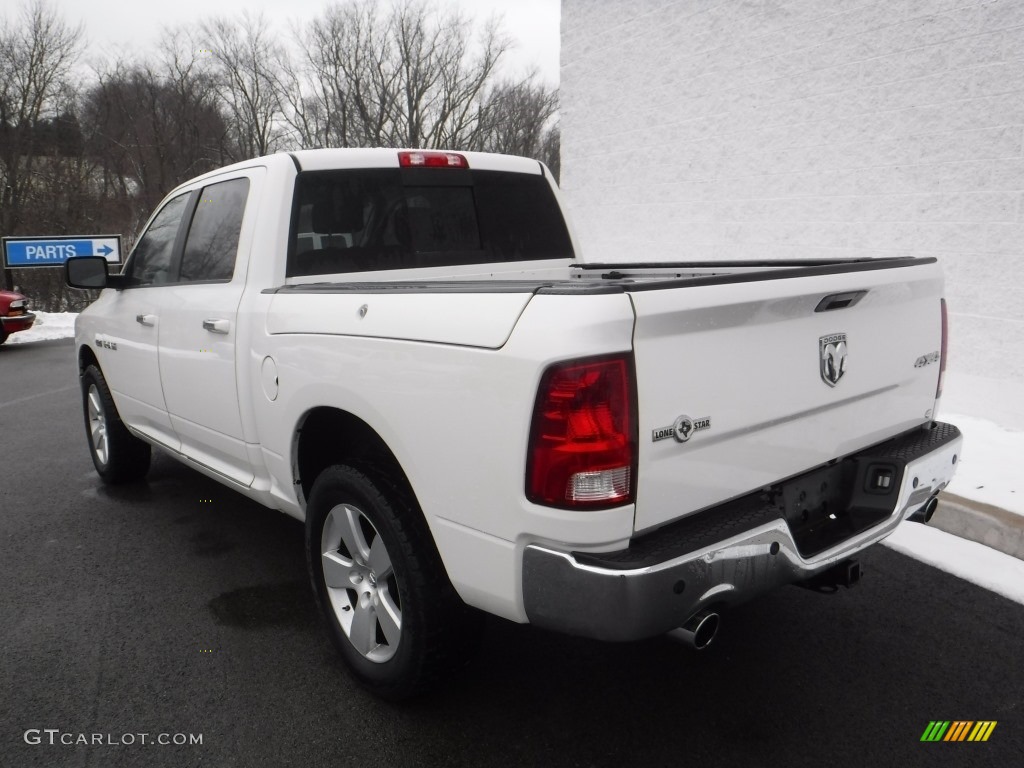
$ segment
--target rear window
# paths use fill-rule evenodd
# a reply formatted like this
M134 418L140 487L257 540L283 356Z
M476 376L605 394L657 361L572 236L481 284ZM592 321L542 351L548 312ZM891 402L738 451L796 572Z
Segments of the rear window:
M296 276L406 268L536 260L574 257L565 222L547 180L541 175L478 170L415 168L411 169L367 169L300 173L296 183L287 275Z

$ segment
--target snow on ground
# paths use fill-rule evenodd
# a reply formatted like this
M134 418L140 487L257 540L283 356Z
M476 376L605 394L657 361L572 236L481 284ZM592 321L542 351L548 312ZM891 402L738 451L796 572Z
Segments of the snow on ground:
M931 565L1024 605L1024 561L985 546L919 523L904 522L883 543L896 551Z
M992 505L1020 515L1024 515L1024 433L1007 429L990 421L962 414L949 414L942 412L939 416L939 420L955 424L964 435L963 453L959 460L956 474L947 489L951 493L966 498Z
M1024 432L1007 429L990 421L966 415L941 413L940 418L958 426L964 434L965 442L957 473L948 490L958 496L993 505L1024 516L1024 471ZM884 542L895 550L922 561L1024 604L1024 562L990 548L920 524L904 523ZM38 313L33 329L12 334L7 343L22 343L73 336L76 313Z
M6 343L10 344L27 343L38 341L74 337L74 323L78 313L68 312L55 313L43 312L35 312L36 318L32 328L11 334Z

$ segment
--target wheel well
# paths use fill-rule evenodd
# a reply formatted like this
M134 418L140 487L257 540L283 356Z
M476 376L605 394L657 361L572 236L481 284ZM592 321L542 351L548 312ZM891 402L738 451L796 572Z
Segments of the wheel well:
M319 407L307 413L299 428L295 459L295 468L303 499L308 499L314 482L319 474L327 467L337 464L349 465L371 474L382 475L401 488L411 501L415 499L411 486L397 459L375 430L359 418L347 412L327 407Z
M84 346L80 348L78 356L78 364L80 376L89 365L94 365L99 369L99 363L93 351L88 346Z

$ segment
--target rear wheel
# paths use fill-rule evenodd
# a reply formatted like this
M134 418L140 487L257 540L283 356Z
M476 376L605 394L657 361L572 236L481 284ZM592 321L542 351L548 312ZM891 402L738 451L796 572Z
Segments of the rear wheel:
M92 459L97 472L103 481L109 484L125 483L142 478L148 470L151 459L151 446L132 435L121 420L103 375L96 366L90 365L84 371L81 378L85 424Z
M462 603L449 581L419 511L403 492L383 476L372 476L352 467L337 465L324 470L313 485L307 509L307 548L312 584L332 638L342 657L361 683L383 697L394 700L405 699L427 689L454 667L467 663L474 649L480 618Z

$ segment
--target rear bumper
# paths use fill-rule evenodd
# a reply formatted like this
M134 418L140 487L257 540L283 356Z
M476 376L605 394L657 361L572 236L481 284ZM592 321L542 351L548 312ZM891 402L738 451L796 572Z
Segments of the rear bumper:
M742 602L777 586L807 580L883 539L951 481L963 439L953 425L931 424L847 458L842 465L852 465L843 509L810 525L802 521L790 498L810 479L816 486L828 468L808 473L767 490L695 514L651 534L635 538L628 549L610 553L571 552L540 545L527 545L523 558L523 590L526 613L531 623L566 633L612 641L629 641L657 635L679 626L699 612ZM874 477L879 466L896 467L891 493L864 491L868 477Z

